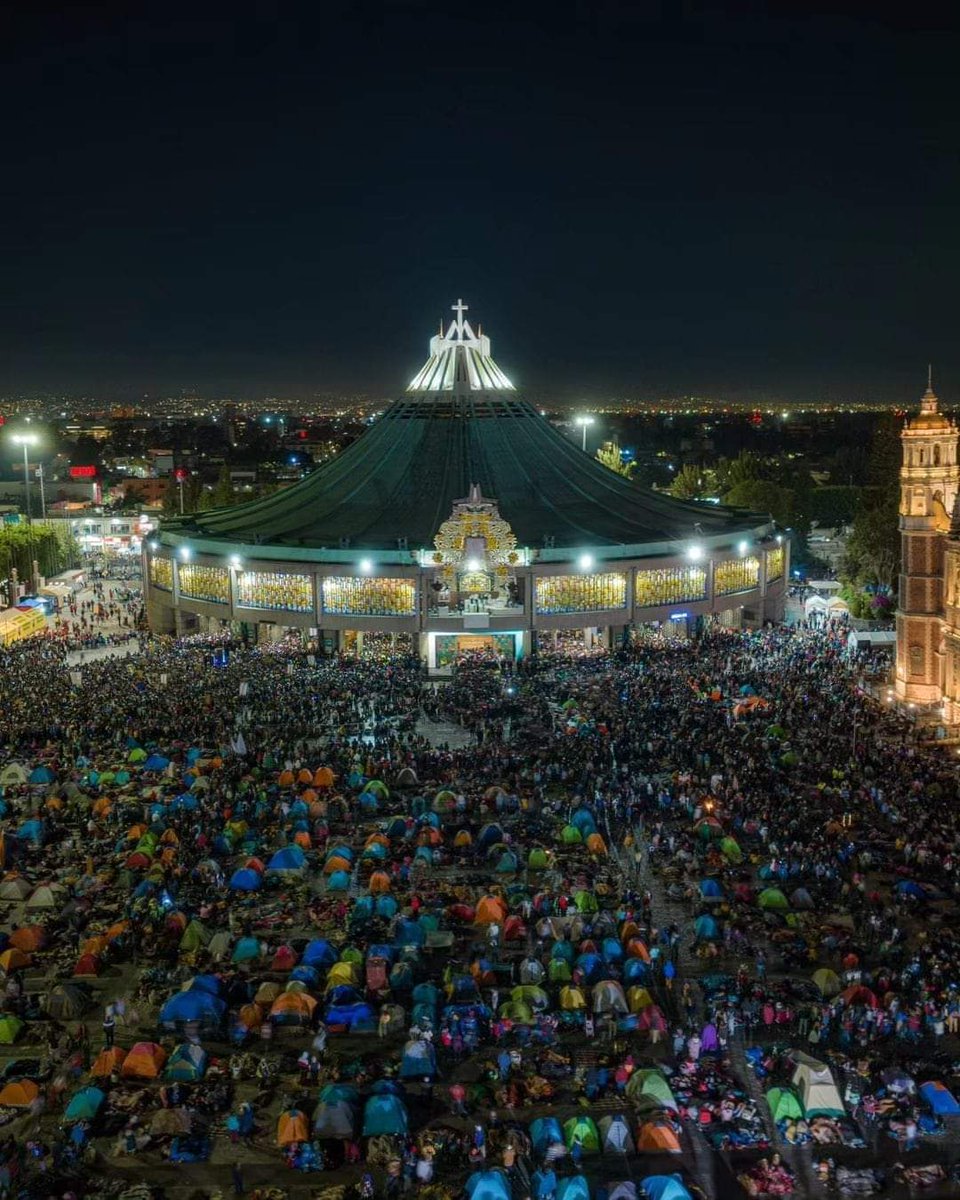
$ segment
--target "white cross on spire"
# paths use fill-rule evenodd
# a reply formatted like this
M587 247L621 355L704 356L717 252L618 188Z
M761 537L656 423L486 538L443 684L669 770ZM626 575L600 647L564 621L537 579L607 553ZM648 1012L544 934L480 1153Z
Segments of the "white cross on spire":
M468 306L463 303L462 298L458 298L457 303L450 308L457 314L456 324L458 336L458 340L462 340L464 320L463 315L465 311L468 311Z

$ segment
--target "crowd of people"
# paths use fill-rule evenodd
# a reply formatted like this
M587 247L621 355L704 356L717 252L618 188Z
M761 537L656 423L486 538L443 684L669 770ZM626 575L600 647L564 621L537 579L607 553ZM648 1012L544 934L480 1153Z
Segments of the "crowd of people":
M960 824L955 763L918 745L911 722L861 691L842 636L825 630L716 631L692 639L643 642L611 652L542 655L515 664L472 655L438 685L415 657L323 658L292 642L252 648L230 637L140 638L137 655L67 669L62 641L31 641L0 652L0 778L4 853L0 1113L11 1135L0 1152L0 1185L15 1191L40 1176L46 1194L97 1194L125 1188L132 1164L153 1187L175 1186L174 1166L211 1191L289 1188L277 1165L341 1194L397 1196L409 1190L473 1200L634 1200L716 1195L722 1154L747 1195L805 1194L825 1181L851 1195L910 1185L953 1186L956 1034L960 1026ZM471 736L455 743L444 733L453 723ZM104 584L103 607L125 603Z

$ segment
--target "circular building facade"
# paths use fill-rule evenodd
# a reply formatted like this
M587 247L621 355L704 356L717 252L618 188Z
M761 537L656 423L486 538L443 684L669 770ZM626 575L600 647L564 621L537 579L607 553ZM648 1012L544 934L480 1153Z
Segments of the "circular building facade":
M632 632L667 622L678 633L707 618L738 627L782 619L789 548L769 517L676 499L638 488L581 451L526 402L491 357L489 339L472 328L459 304L449 328L431 339L429 359L402 397L352 446L299 483L266 499L169 520L143 551L150 628L187 634L241 623L252 637L275 639L291 628L317 639L324 650L368 650L400 646L419 652L432 668L442 668L463 650L485 647L513 656L571 641L615 643Z

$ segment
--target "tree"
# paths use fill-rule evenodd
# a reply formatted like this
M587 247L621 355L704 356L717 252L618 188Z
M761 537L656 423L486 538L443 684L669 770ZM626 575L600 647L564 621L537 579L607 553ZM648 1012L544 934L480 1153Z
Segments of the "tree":
M607 441L597 450L596 458L603 466L627 479L631 479L636 469L636 462L624 462L620 445L615 441Z
M212 495L212 507L217 508L227 506L235 502L235 494L229 468L224 464L221 468Z
M850 536L847 541L846 556L841 571L842 578L861 588L870 585L889 591L893 590L899 573L901 544L898 523L898 498L895 493L886 497L879 503L863 503L856 514Z
M707 493L707 481L701 469L692 464L686 464L672 481L669 490L671 495L678 499L689 500L699 499Z
M795 519L795 498L792 490L766 479L751 479L737 484L723 496L723 503L730 506L748 509L752 511L771 515L777 523L785 527L792 527Z

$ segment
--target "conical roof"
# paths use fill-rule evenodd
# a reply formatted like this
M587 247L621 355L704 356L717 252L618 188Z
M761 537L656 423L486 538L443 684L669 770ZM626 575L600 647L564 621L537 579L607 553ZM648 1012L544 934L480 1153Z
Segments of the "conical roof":
M292 557L314 558L312 551L413 551L432 547L440 525L449 518L455 504L478 495L495 502L521 546L541 551L544 558L564 548L609 547L611 558L642 546L645 553L677 553L678 545L773 531L767 517L712 505L681 501L637 486L601 465L560 433L529 403L521 399L491 358L489 338L474 334L462 316L463 304L449 330L431 340L431 356L406 393L358 441L296 485L261 500L169 521L163 531L251 547L281 546L294 550Z

